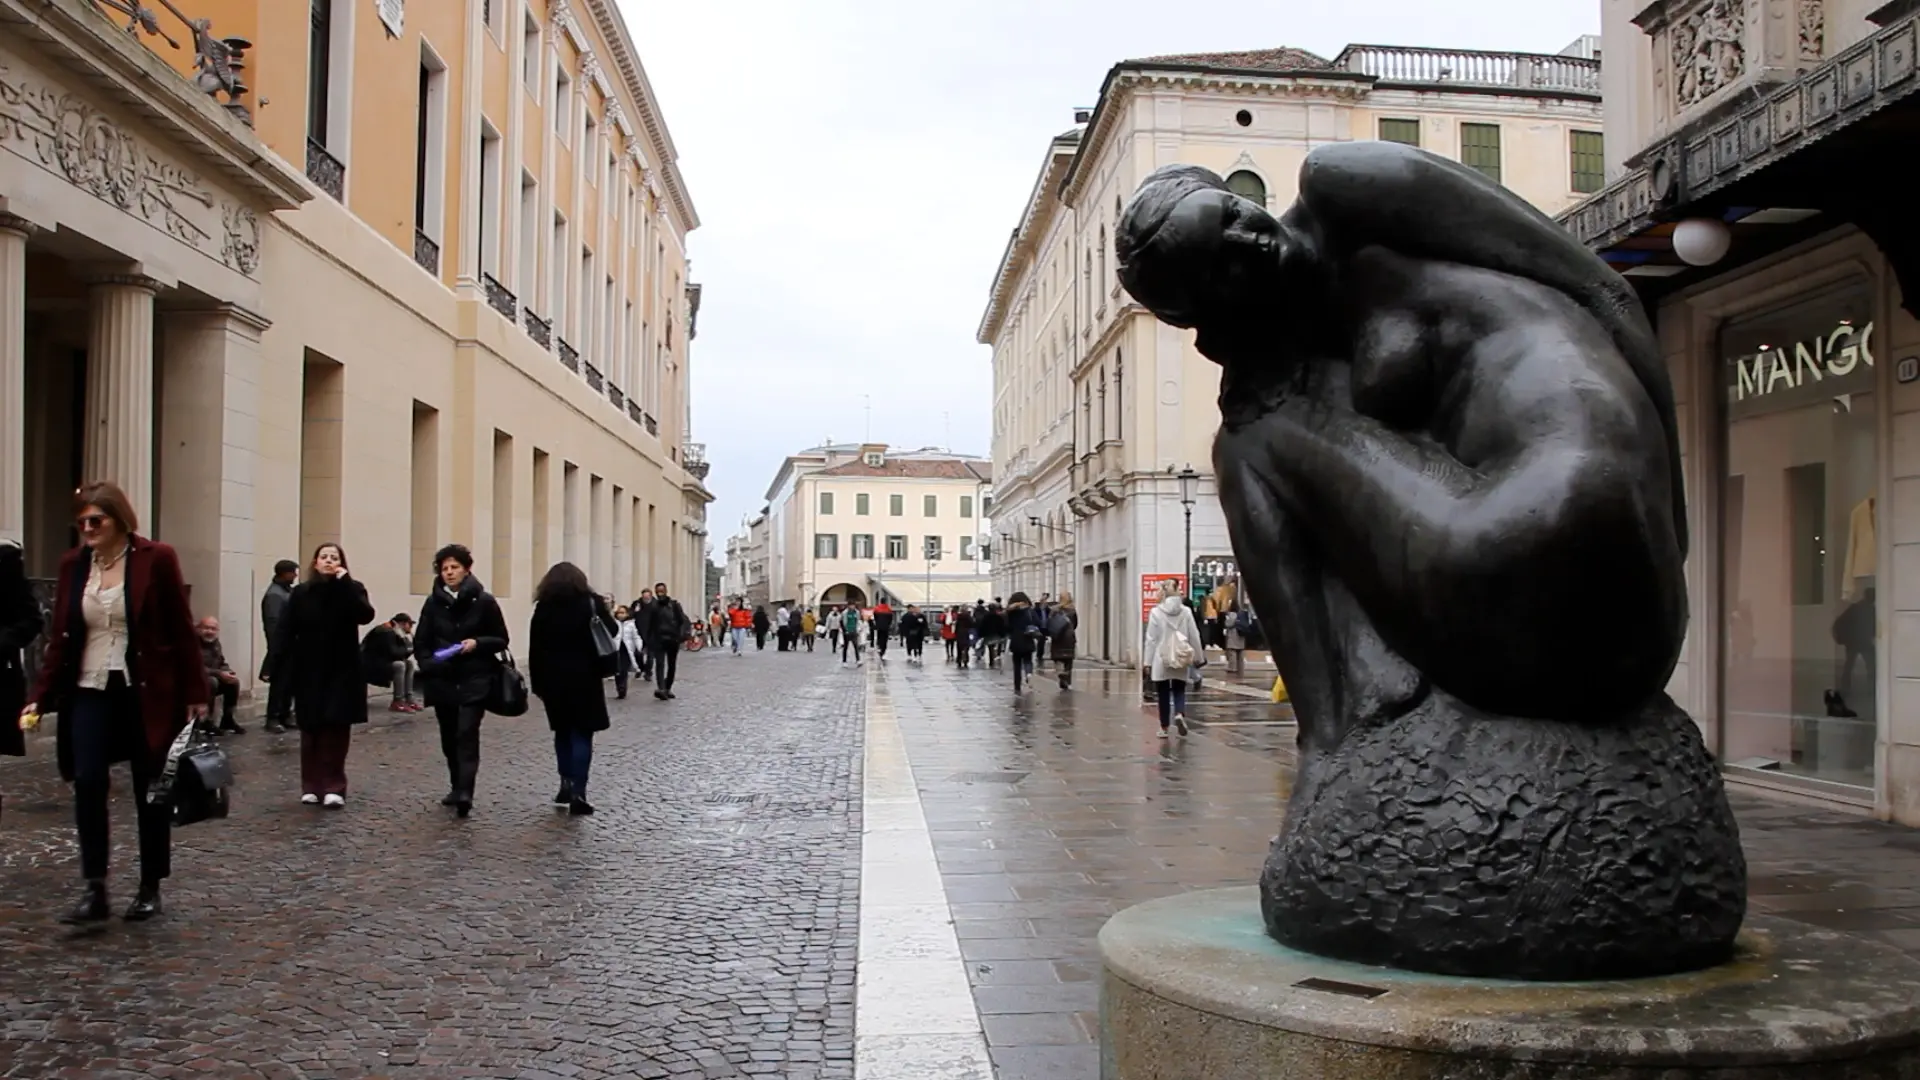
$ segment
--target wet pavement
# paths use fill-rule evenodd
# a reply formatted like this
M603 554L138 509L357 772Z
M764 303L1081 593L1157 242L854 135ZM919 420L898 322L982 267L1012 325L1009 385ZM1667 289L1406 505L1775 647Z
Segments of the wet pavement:
M1137 673L1110 669L1077 672L1075 691L1060 693L1044 668L1031 693L1014 697L1008 672L888 665L875 680L897 711L998 1080L1093 1080L1097 1076L1098 930L1107 917L1134 903L1193 890L1247 884L1257 876L1289 789L1295 729L1288 710L1229 694L1207 694L1191 709L1192 735L1161 741L1153 708L1139 702ZM1735 789L1734 800L1751 866L1752 908L1816 926L1863 933L1920 955L1920 833L1852 816L1780 803Z
M599 815L572 820L548 804L558 781L543 716L486 720L474 816L458 822L437 802L448 784L432 713L401 720L382 710L355 734L349 807L333 812L298 804L297 737L251 733L227 740L237 767L234 817L179 830L163 919L73 934L52 919L77 896L70 806L43 740L32 759L0 765L0 1075L11 1077L574 1077L851 1077L859 856L860 678L708 653L683 659L678 701L661 704L644 691L615 708L613 729L597 738L591 794ZM114 805L116 905L131 898L131 799L122 783Z
M891 661L851 670L822 655L768 652L737 659L712 652L686 659L679 701L629 700L596 745L593 819L573 821L553 812L550 738L540 716L486 722L480 800L470 821L454 822L436 802L446 783L431 715L399 720L383 712L355 738L352 805L336 813L297 805L295 740L253 733L232 741L240 777L234 818L180 830L164 920L76 935L52 923L74 887L70 810L42 743L35 759L0 765L0 1075L38 1078L213 1075L240 1077L854 1077L856 1028L884 1001L855 1001L862 873L915 900L898 864L911 845L862 845L863 726L878 717L903 754L892 779L866 778L866 805L918 791L903 820L930 848L934 920L945 910L975 1012L921 1042L947 1047L977 1019L999 1080L1097 1077L1097 931L1108 916L1139 901L1253 880L1289 793L1294 731L1287 709L1217 686L1195 700L1192 735L1162 741L1133 671L1082 669L1071 694L1056 689L1050 668L1018 699L1006 671ZM1920 956L1920 833L1735 791L1757 911L1878 938ZM125 793L115 801L116 866L131 871ZM903 1038L923 1029L893 1008ZM902 1080L871 1067L858 1080Z

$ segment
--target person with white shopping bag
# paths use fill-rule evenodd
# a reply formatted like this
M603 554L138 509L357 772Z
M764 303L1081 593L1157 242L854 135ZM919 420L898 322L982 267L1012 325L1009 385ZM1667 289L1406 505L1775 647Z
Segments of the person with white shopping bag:
M1149 617L1145 643L1146 673L1153 684L1157 703L1161 738L1168 738L1170 726L1184 736L1189 733L1185 715L1187 684L1196 680L1199 667L1205 663L1198 626L1191 610L1183 603L1176 582L1168 581L1161 584L1162 598Z

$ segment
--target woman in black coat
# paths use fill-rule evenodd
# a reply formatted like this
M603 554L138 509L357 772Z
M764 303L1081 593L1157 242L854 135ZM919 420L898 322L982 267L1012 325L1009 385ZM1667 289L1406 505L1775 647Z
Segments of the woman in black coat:
M1024 592L1016 592L1010 597L1004 618L1010 646L1015 694L1021 693L1023 686L1023 676L1031 678L1038 641L1043 631L1030 600Z
M591 623L598 619L611 638L618 638L619 628L602 598L594 593L584 573L571 562L554 564L535 591L535 606L530 622L528 660L531 691L543 704L553 736L560 788L553 801L568 806L571 815L589 815L595 811L586 799L594 734L610 726L603 684L608 669L596 647Z
M771 620L764 607L756 607L752 619L752 629L756 642L756 650L764 650L765 641L771 625Z
M328 542L316 548L307 580L295 587L276 628L274 680L290 684L301 736L302 803L344 807L347 784L345 764L350 747L352 727L367 722L367 690L361 654L359 628L372 622L374 613L364 585L351 577L342 547Z
M463 818L470 814L479 761L481 719L502 663L497 657L509 647L509 634L497 601L471 573L472 555L466 547L452 543L435 554L435 571L439 580L423 606L414 645L425 701L435 710L450 778L450 791L441 801ZM450 652L446 658L435 658L442 650Z
M43 629L43 616L26 577L22 549L10 539L0 538L0 756L22 756L26 753L24 735L18 724L18 718L24 708L27 695L27 681L22 654Z

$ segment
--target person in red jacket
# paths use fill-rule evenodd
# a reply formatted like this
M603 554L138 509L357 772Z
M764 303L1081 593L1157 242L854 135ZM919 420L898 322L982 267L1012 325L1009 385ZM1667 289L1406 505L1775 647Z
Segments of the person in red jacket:
M732 655L742 656L746 636L753 624L752 612L742 601L737 601L730 606L728 613Z
M137 535L137 517L125 492L109 482L84 485L74 497L75 519L83 544L62 557L50 631L30 709L60 714L56 747L60 771L73 785L85 893L64 921L83 924L108 918L109 765L130 761L138 823L141 876L139 890L124 918L139 922L161 914L160 882L170 875L170 806L149 804L147 790L162 770L169 747L186 725L207 715L210 690L177 556L173 548Z

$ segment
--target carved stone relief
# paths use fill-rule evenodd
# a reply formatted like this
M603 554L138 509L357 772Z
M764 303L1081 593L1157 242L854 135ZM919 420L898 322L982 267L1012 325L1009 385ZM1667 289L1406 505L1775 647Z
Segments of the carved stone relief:
M1736 82L1746 72L1746 59L1742 36L1741 5L1739 0L1712 0L1675 21L1670 28L1669 52L1676 112L1684 111Z
M253 276L258 268L259 222L251 209L218 196L193 171L160 157L152 147L83 98L0 62L0 149L8 150L64 178L68 183L246 275Z
M1798 11L1798 24L1799 56L1804 61L1818 61L1825 56L1825 35L1824 0L1799 0Z

